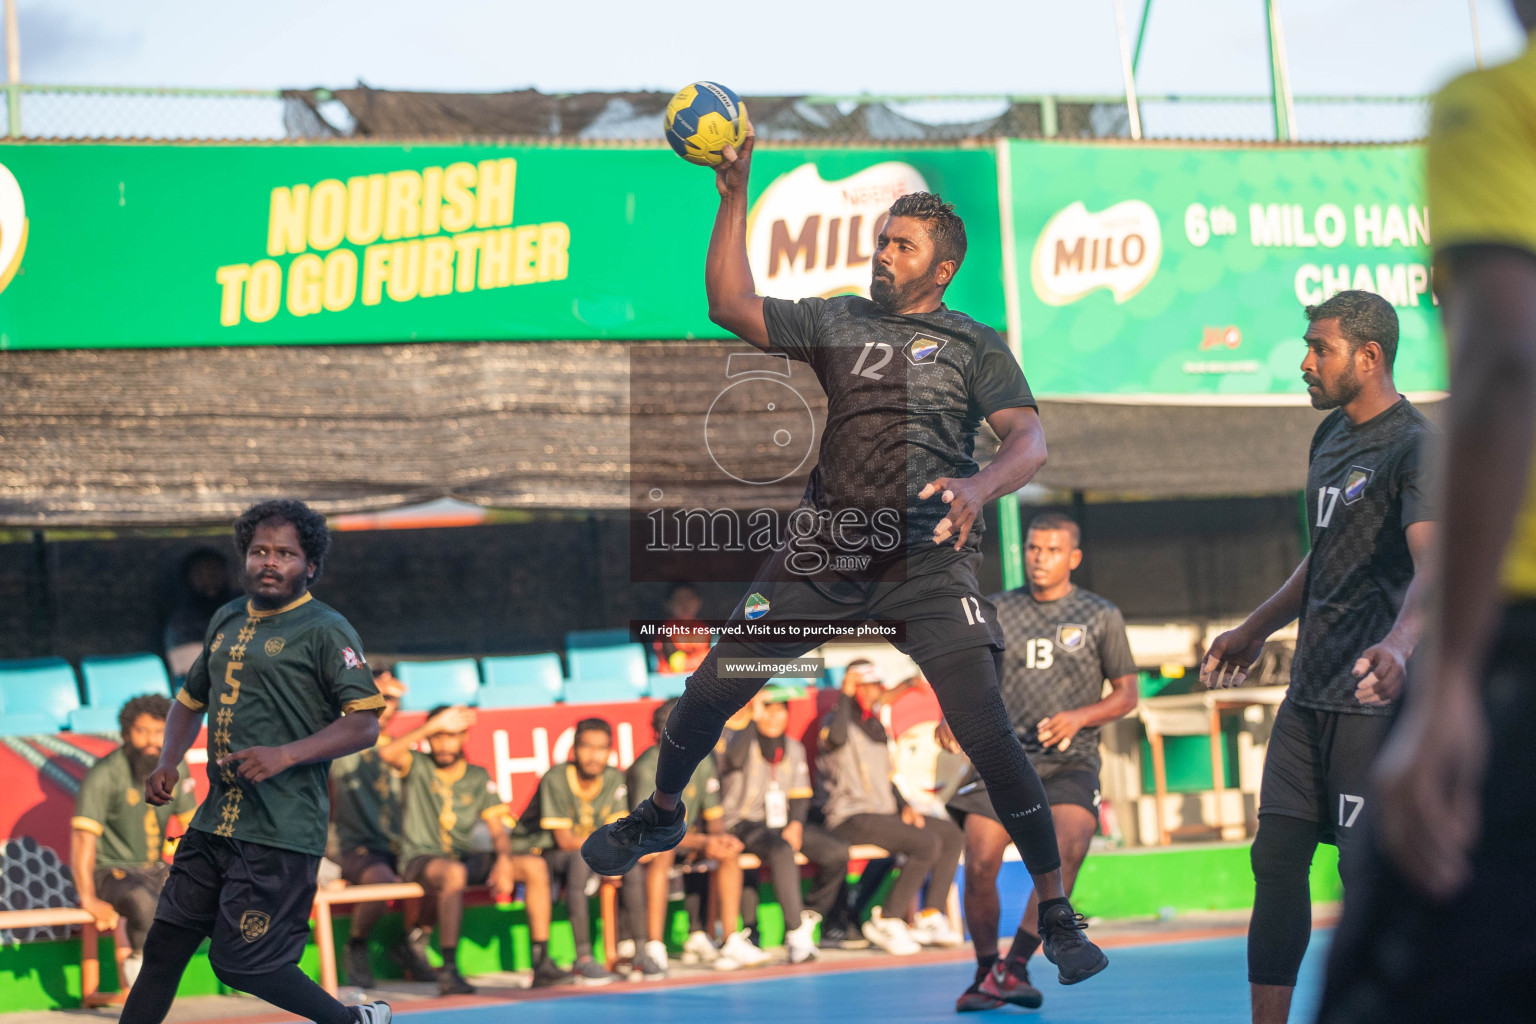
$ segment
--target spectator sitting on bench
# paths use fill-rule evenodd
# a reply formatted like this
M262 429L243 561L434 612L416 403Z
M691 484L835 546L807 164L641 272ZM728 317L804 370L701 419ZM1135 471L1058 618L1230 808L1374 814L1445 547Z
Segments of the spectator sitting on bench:
M729 740L721 766L724 826L769 870L786 923L785 942L791 964L803 963L819 954L813 930L823 917L843 907L849 844L819 826L806 824L813 792L805 749L799 741L785 735L789 720L787 701L805 695L801 688L773 684L764 688L754 721ZM813 891L802 901L799 869L794 855L802 852L814 867ZM828 925L844 923L829 919Z
M374 667L372 676L386 703L379 715L381 733L374 748L333 760L330 777L334 857L343 878L350 885L396 883L402 820L400 777L380 756L382 748L392 740L384 731L397 712L406 688L388 668ZM351 913L350 934L345 956L347 982L361 988L373 988L375 981L369 962L367 942L387 906L383 900L356 904ZM402 934L389 955L412 980L435 980L435 971Z
M663 852L644 864L646 885L624 887L625 911L634 919L644 910L647 941L636 964L645 977L665 977L668 965L664 936L672 868L678 856L688 861L711 860L717 865L709 873L728 932L724 951L717 951L701 922L693 922L684 950L722 970L761 965L770 956L753 944L746 930L735 931L735 922L739 920L743 873L738 860L744 844L725 831L714 758L709 756L700 763L681 796L690 814L690 830L675 850ZM654 745L640 754L629 768L626 778L632 808L653 791L660 746ZM651 723L658 737L677 700L673 699L657 707Z
M571 762L555 765L542 777L525 817L531 822L536 814L540 833L529 842L543 850L551 878L562 880L577 956L574 970L578 980L588 984L605 984L616 979L616 974L593 958L589 899L601 877L594 875L579 853L582 842L597 828L627 815L629 807L628 792L623 773L608 764L612 748L612 726L601 718L587 718L576 724ZM619 882L644 889L645 868L639 864ZM637 937L646 934L643 912L629 921L630 932Z
M70 866L82 908L94 914L98 931L109 933L116 927L119 915L125 919L130 952L123 964L121 988L124 992L135 982L141 965L144 945L169 869L163 858L168 821L174 814L184 831L197 806L191 775L184 762L179 768L181 781L171 802L156 808L144 799L145 782L158 762L164 739L165 722L171 703L165 696L146 694L129 699L118 713L123 745L100 759L86 772L77 794L71 834Z
M475 721L474 711L461 707L435 707L422 726L380 747L380 757L403 777L402 876L426 889L422 919L436 925L443 965L436 973L441 994L470 994L476 990L459 972L456 958L465 886L488 883L499 901L510 899L515 883L524 883L534 966L533 987L570 982L572 976L549 959L547 950L551 909L548 875L541 857L515 854L508 830L515 822L485 768L467 763L464 748L466 734ZM488 825L495 853L475 852L474 830L481 820ZM425 958L427 929L417 926L407 937L416 957ZM426 738L431 754L412 750L413 745Z
M906 857L882 907L875 907L862 932L872 943L890 953L902 956L919 952L921 945L958 946L962 940L949 925L943 912L964 845L964 833L950 820L927 817L904 803L893 782L894 771L887 734L880 717L881 708L896 701L912 687L908 683L886 691L877 667L866 658L849 662L842 683L842 696L824 721L819 740L818 771L826 797L822 812L832 833L850 844L872 844ZM929 873L933 875L916 926L909 929L906 920Z

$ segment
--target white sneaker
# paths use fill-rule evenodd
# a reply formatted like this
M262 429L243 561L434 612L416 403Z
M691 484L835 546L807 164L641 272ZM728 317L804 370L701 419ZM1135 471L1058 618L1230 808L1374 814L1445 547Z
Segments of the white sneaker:
M814 929L821 920L821 916L813 911L802 911L801 923L798 927L786 933L785 942L791 964L797 965L816 958L820 953L814 935Z
M921 911L916 925L910 928L909 935L915 941L924 946L932 946L949 948L961 945L963 941L962 937L954 931L945 914L935 909Z
M681 961L684 965L707 964L713 963L721 954L709 937L702 931L694 931L688 937L682 949Z
M635 961L635 969L631 974L631 980L658 980L668 977L669 969L668 955L665 944L660 941L647 941Z
M714 963L714 968L721 971L734 970L740 967L754 967L763 965L771 959L771 955L754 944L746 929L729 934Z
M893 955L904 956L920 952L921 948L911 935L905 921L898 918L890 919L883 918L880 907L875 907L869 920L862 925L862 933L872 944Z
M136 982L140 973L143 962L142 955L129 955L122 963L121 971L123 984L120 988L132 987Z

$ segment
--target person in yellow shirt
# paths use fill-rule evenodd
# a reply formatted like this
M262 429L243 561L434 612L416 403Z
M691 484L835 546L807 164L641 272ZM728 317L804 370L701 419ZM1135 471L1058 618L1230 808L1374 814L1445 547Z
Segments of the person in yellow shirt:
M1437 591L1399 720L1377 763L1373 837L1363 883L1350 893L1329 963L1320 1024L1419 1021L1528 1021L1536 991L1536 888L1528 878L1536 816L1536 474L1531 470L1536 448L1536 46L1535 41L1511 63L1457 78L1435 101L1428 151L1428 196L1435 251L1435 278L1451 352L1452 386L1441 497L1443 515ZM1513 8L1528 33L1536 30L1536 0L1514 0Z

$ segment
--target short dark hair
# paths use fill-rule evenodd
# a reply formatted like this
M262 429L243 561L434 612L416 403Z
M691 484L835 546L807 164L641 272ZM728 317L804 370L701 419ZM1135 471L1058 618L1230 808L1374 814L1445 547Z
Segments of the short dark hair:
M694 584L686 582L674 582L668 586L665 592L665 599L669 601L673 597L681 591L691 591L697 596L699 591Z
M925 221L935 249L935 263L952 259L955 263L957 272L965 257L967 249L967 237L963 220L956 214L954 204L945 201L937 194L926 192L913 192L900 197L890 206L889 217L906 217Z
M458 705L448 704L439 704L428 711L426 718L429 720L434 717L443 712L451 709Z
M653 713L652 722L653 730L659 739L665 724L672 710L678 702L679 698L672 698L657 707Z
M320 577L330 540L325 516L312 510L304 502L293 499L275 499L258 503L248 508L234 523L235 545L243 564L256 528L269 520L289 522L294 528L307 561L316 565L311 583Z
M613 733L612 726L604 719L593 717L580 720L574 730L573 737L577 737L585 731L598 731L603 733L612 744Z
M147 715L159 721L166 721L171 705L170 699L160 694L143 694L127 700L120 710L118 718L121 733L126 743L128 733L140 716Z
M1055 512L1046 512L1036 515L1030 522L1028 531L1067 531L1071 536L1074 549L1079 547L1081 542L1081 530L1078 524L1071 518L1063 513Z
M1320 320L1337 319L1340 331L1350 343L1351 354L1355 352L1365 343L1375 341L1382 350L1387 370L1391 371L1395 362L1399 338L1399 319L1391 303L1378 294L1362 290L1345 290L1337 293L1318 304L1306 306L1304 311L1309 323L1315 323Z

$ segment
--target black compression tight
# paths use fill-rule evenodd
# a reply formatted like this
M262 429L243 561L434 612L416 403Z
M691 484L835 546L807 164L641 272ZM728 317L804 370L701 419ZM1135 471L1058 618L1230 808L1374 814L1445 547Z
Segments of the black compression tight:
M1052 814L1044 788L1013 729L998 688L1003 652L984 647L972 647L926 659L919 665L935 691L945 719L961 747L985 783L994 808L1032 876L1059 870L1061 862Z
M1061 867L1051 810L1041 783L1013 729L997 688L1002 654L988 647L973 647L924 659L920 666L933 687L950 728L986 784L992 802L1031 874L1046 874ZM675 795L685 788L696 766L711 752L728 718L748 703L764 682L760 678L719 679L716 665L720 644L710 653L688 680L686 690L671 713L659 741L656 790Z
M354 1017L351 1009L334 998L305 974L296 964L288 964L272 972L263 974L243 974L215 968L217 976L230 987L256 996L273 1005L317 1024L353 1024Z
M1250 854L1256 885L1247 948L1249 979L1251 984L1294 987L1310 939L1311 921L1310 868L1318 841L1317 824L1284 815L1272 814L1260 816L1260 823Z

